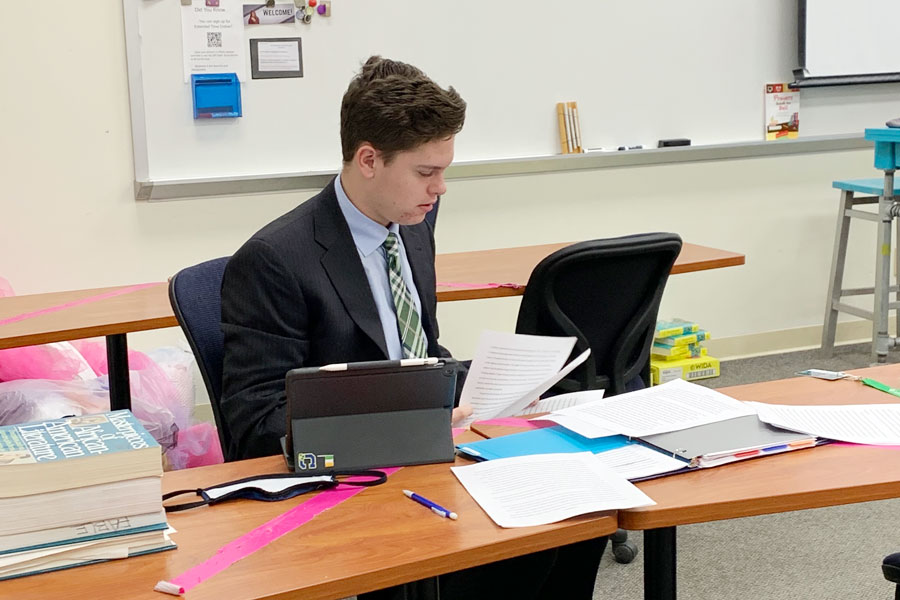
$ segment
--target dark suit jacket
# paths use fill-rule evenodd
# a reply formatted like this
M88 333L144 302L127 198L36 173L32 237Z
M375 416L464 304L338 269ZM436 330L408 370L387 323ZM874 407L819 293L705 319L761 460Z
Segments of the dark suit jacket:
M338 204L333 180L322 192L263 228L238 250L227 264L222 287L222 326L225 342L223 387L221 410L232 445L225 453L235 459L282 453L278 439L285 434L285 375L289 369L333 363L388 359L386 344L372 293L348 226ZM431 225L424 223L399 227L422 307L423 326L431 356L450 356L438 343L434 264L435 247Z

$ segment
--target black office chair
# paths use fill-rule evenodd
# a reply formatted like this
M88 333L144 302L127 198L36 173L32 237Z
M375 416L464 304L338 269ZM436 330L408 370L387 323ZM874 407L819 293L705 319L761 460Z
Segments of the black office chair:
M224 346L224 338L221 328L221 287L223 275L229 257L222 257L204 262L181 270L169 280L169 298L177 320L185 334L196 359L208 393L225 460L229 462L230 436L227 426L220 413Z
M895 589L895 600L900 600L900 552L887 555L883 560L882 569L884 577L889 581L897 585Z
M649 386L649 358L659 307L668 276L682 246L681 237L671 233L649 233L615 238L581 242L554 252L539 263L531 274L520 306L516 328L517 333L577 337L573 357L590 347L591 355L584 363L556 385L551 394L604 388L608 396ZM620 530L611 536L613 553L618 563L632 562L638 548L627 540L627 532Z

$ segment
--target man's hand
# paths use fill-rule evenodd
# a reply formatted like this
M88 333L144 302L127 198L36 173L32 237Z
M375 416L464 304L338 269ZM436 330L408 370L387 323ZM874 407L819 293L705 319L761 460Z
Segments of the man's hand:
M462 422L472 414L473 410L471 405L466 405L454 408L452 412L451 422L452 426Z

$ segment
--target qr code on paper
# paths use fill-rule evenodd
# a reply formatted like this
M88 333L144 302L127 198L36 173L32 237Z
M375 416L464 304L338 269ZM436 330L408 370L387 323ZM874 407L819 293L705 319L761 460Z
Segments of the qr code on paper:
M212 48L222 48L222 32L207 32L207 47Z

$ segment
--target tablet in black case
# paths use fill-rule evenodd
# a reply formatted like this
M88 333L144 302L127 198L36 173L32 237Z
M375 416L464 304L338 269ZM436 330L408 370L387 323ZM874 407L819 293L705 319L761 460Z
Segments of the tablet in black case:
M399 361L378 361L366 363L350 363L344 371L315 367L290 370L286 377L287 411L287 435L283 444L288 467L296 472L313 475L332 472L453 461L454 455L451 428L451 414L454 402L457 371L457 363L451 359L443 359L434 364L399 367Z

